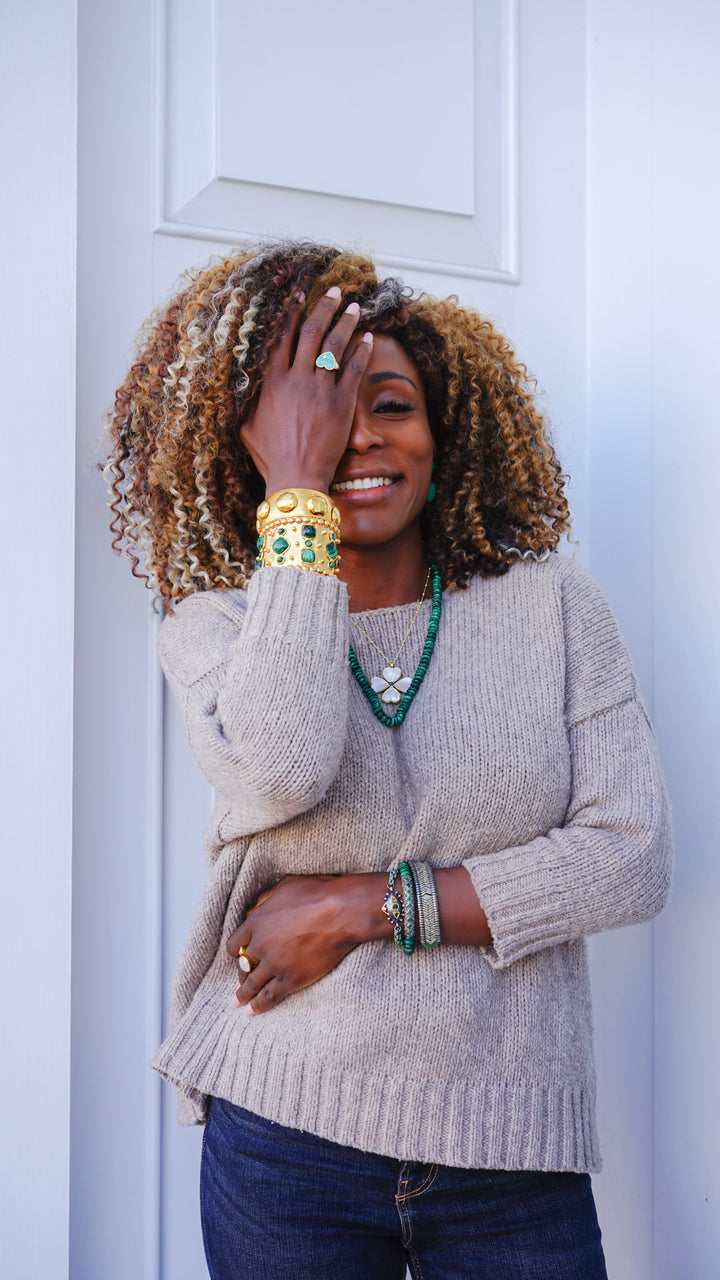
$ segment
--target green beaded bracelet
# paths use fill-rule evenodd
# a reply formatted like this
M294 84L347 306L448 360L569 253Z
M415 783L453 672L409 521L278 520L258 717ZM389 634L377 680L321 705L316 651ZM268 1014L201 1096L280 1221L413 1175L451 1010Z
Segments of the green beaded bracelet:
M404 923L403 938L403 947L405 955L409 956L413 954L415 943L415 907L412 875L409 865L405 860L399 863L398 870L401 880L403 891Z

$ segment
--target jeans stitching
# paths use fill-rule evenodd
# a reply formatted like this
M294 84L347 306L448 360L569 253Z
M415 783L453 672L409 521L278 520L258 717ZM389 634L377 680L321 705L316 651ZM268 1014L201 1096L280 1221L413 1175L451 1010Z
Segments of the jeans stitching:
M419 1257L414 1248L408 1247L408 1253L410 1254L414 1267L416 1273L415 1280L423 1280L423 1274Z
M209 1256L208 1251L208 1242L205 1223L206 1218L205 1207L205 1199L206 1201L204 1181L201 1175L200 1182L200 1208L201 1232L206 1259ZM203 1131L201 1151L201 1170L205 1150L209 1120L209 1115L203 1127Z
M409 1249L412 1236L412 1226L408 1209L404 1199L402 1202L396 1196L396 1201L399 1215L402 1227L402 1243L405 1248Z
M413 1191L406 1194L404 1198L407 1199L426 1193L433 1185L437 1177L439 1170L439 1165L432 1165L423 1184Z
M437 1177L439 1170L439 1165L432 1165L429 1170L423 1183L413 1191L407 1192L408 1178L403 1183L403 1191L396 1198L401 1219L403 1223L403 1244L412 1260L415 1274L415 1280L423 1280L423 1273L419 1256L412 1245L413 1229L407 1200L423 1194L431 1188Z
M406 1178L401 1181L399 1189L395 1196L396 1206L400 1220L402 1229L402 1245L407 1248L412 1237L412 1228L408 1211L406 1205L408 1178Z

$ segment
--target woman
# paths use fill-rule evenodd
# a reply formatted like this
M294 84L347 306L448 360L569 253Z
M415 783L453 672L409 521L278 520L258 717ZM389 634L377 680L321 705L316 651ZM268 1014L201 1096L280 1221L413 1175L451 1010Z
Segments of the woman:
M651 918L667 897L671 840L666 800L651 733L626 651L603 594L580 567L553 552L569 521L562 477L519 363L492 325L450 300L415 297L360 256L310 244L262 245L201 270L153 321L116 403L110 464L116 547L124 542L168 607L158 648L197 759L217 794L207 838L210 877L176 973L170 1033L153 1064L178 1089L181 1121L206 1123L200 1196L211 1277L403 1277L407 1261L415 1277L599 1278L606 1275L588 1174L599 1168L585 934Z

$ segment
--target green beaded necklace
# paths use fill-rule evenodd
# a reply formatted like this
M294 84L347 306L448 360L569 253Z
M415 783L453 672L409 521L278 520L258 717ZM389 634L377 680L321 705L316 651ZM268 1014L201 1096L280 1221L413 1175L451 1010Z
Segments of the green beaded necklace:
M374 714L381 723L388 727L398 727L403 721L427 671L433 652L440 621L442 605L442 588L440 571L435 564L431 564L430 569L432 580L432 595L433 601L427 635L420 660L414 676L398 707L397 713L392 717L383 710L381 700L371 686L361 667L352 645L349 646L349 662L351 670L368 700Z

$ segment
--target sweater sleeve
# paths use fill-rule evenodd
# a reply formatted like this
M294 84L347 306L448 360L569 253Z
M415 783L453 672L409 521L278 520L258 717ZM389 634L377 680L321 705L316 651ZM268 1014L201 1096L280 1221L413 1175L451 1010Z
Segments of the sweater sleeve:
M571 797L564 823L524 845L471 857L465 861L491 930L494 945L484 951L492 967L502 968L533 952L595 932L649 920L662 909L669 893L673 846L669 805L652 729L640 697L627 650L604 594L582 569L571 565L562 588L566 676L565 717L572 769Z
M312 808L321 800L337 774L346 736L348 685L347 656L347 593L340 581L291 567L266 569L254 575L246 592L202 592L185 599L159 629L158 649L161 665L181 709L191 749L205 776L218 792L247 816L246 834L278 825Z

